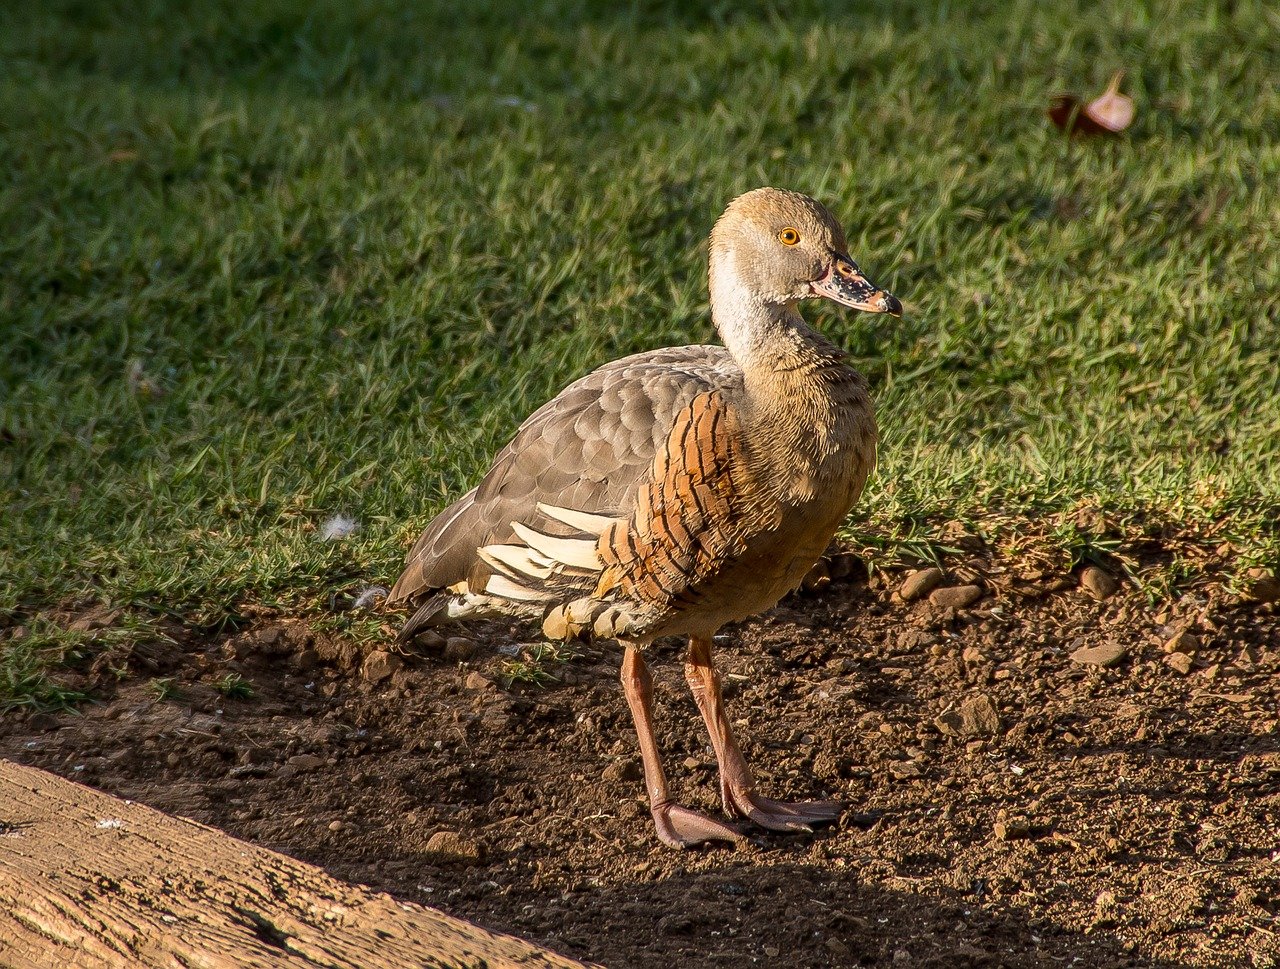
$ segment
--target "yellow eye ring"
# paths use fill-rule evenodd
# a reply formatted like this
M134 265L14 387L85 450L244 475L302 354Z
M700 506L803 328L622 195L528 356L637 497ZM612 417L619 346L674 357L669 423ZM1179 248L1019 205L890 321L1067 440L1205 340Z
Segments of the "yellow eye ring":
M787 227L779 232L778 237L783 244L789 246L795 246L800 240L800 236L797 230L791 227Z

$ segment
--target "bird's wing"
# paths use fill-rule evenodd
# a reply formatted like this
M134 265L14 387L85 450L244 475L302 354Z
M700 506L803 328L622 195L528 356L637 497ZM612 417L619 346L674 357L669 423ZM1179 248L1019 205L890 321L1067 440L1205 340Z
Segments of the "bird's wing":
M409 553L406 567L392 591L389 602L420 601L425 594L466 581L471 589L482 588L493 569L477 552L481 546L506 544L514 538L513 522L537 522L540 530L551 535L569 535L580 531L574 524L543 514L539 504L594 515L629 515L639 480L651 469L656 451L665 444L677 415L700 393L741 385L741 372L725 349L718 346L692 346L651 351L615 361L576 381L528 418L500 454L477 487L433 519Z

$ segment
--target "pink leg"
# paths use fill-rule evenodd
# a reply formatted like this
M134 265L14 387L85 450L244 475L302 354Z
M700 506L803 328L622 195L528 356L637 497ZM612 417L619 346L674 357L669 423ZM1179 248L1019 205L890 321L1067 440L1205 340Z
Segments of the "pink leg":
M809 831L814 824L836 821L843 807L839 801L821 801L790 803L772 800L756 794L752 774L738 746L725 712L719 676L712 663L710 638L691 637L685 673L696 703L706 724L719 765L722 797L726 809L731 815L744 816L765 828L783 831Z
M668 788L652 726L652 677L640 653L635 649L626 647L621 672L621 680L634 720L639 742L651 811L660 840L674 847L681 848L712 840L735 841L742 839L741 832L735 827L672 803L669 797Z

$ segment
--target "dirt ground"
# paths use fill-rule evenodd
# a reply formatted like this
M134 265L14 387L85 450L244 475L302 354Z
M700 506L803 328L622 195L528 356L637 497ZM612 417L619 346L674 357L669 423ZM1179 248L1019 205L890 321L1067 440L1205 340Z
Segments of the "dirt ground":
M840 825L808 835L752 834L744 844L677 852L656 842L645 805L632 726L617 680L617 651L584 643L545 686L508 682L512 652L536 641L533 631L493 627L396 657L265 608L247 609L240 628L209 636L174 624L170 640L113 648L66 677L96 697L77 713L8 714L0 722L0 754L219 828L324 867L330 872L607 966L1280 966L1280 609L1243 600L1211 581L1162 604L1129 587L1098 601L1071 575L1050 576L981 556L951 567L942 590L907 603L900 594L909 572L883 572L792 597L768 615L728 631L717 651L733 718L764 793L777 797L841 797L850 805ZM659 731L670 776L684 803L717 811L714 760L682 675L680 643L654 648ZM228 673L240 673L255 693L242 699L217 691ZM102 612L82 609L59 618L92 627Z

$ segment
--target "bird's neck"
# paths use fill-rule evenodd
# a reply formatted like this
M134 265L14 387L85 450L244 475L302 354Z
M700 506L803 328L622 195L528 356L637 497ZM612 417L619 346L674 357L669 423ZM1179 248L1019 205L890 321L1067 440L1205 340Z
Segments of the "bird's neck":
M874 454L875 424L865 380L845 363L845 353L802 321L792 301L760 298L719 264L711 273L712 316L724 343L742 369L744 384L743 420L754 428L749 438L770 443L759 459L774 470L769 479L792 500L810 499L824 488L832 487L838 505L851 481L862 482Z
M784 374L809 375L832 366L842 366L844 352L807 325L796 310L795 300L763 294L744 283L738 273L731 253L723 253L711 262L710 291L712 318L722 340L743 371L749 388L762 390L771 385L786 382Z

